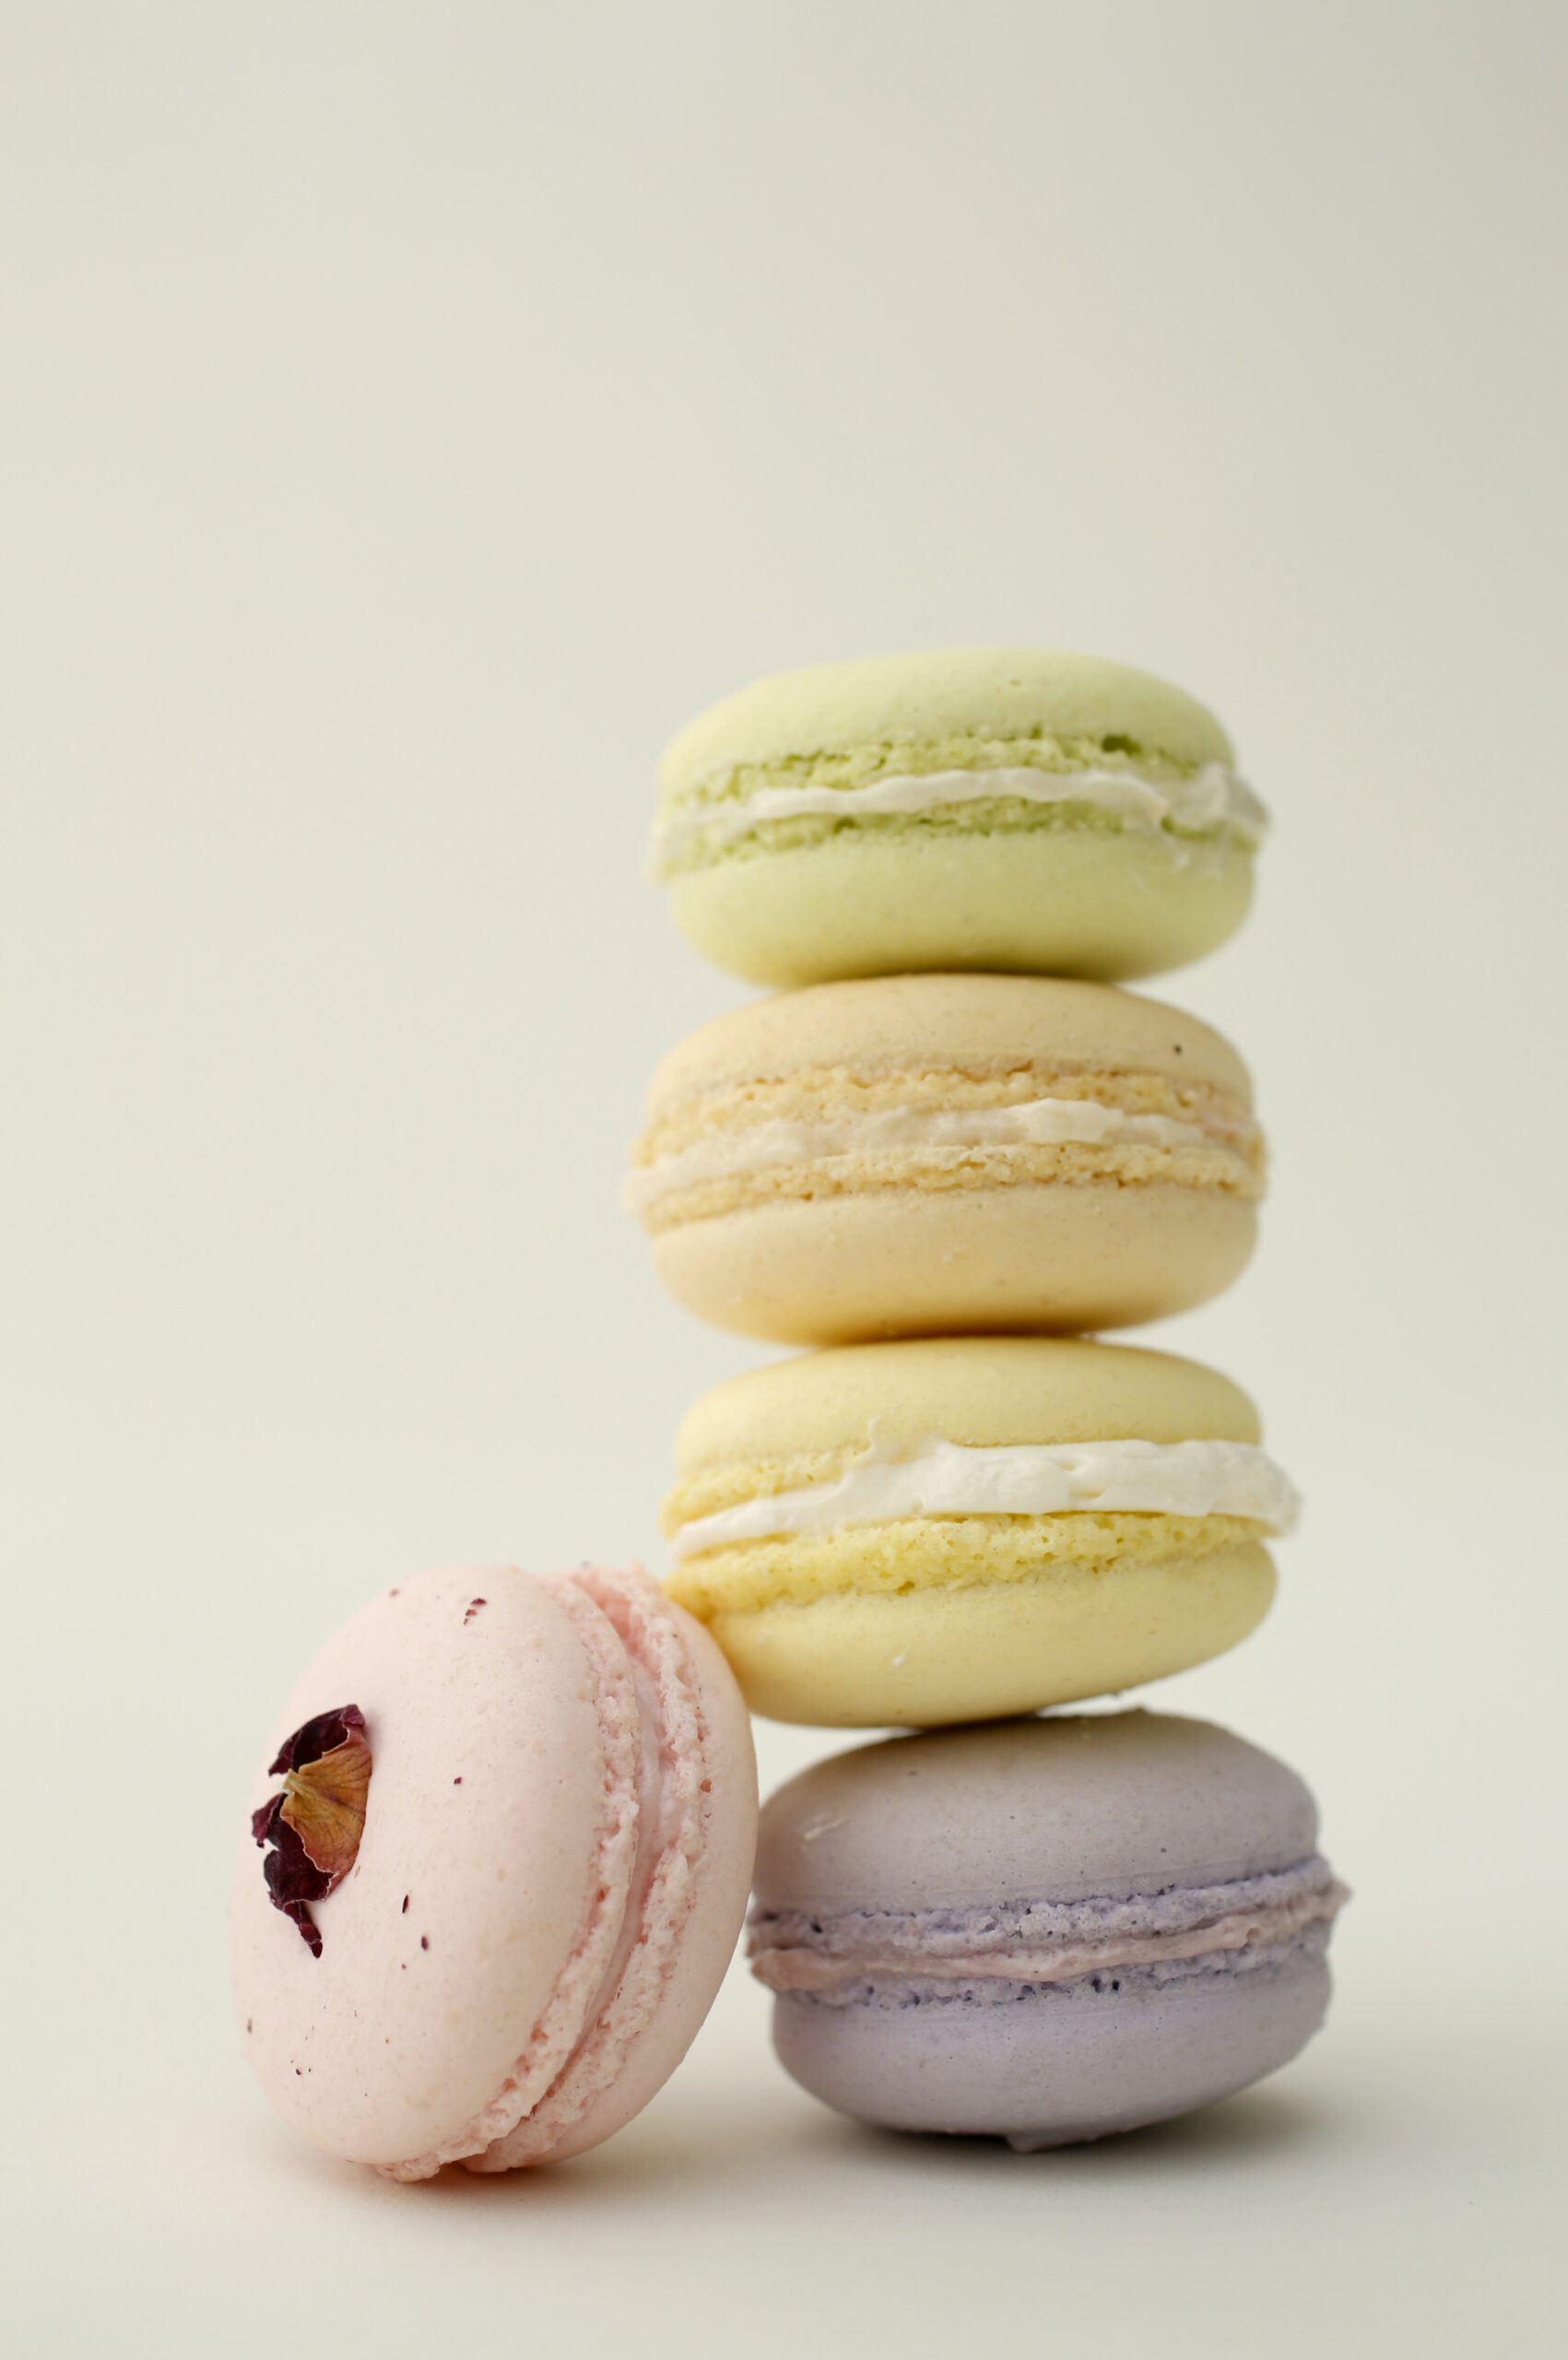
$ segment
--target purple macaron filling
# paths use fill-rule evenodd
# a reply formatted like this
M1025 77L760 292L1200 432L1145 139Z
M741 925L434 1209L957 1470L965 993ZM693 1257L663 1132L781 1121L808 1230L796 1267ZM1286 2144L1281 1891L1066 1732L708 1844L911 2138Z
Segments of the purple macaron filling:
M808 2008L945 2009L970 2011L1030 2003L1067 2008L1109 1998L1160 1991L1179 1984L1228 1982L1244 1976L1262 1978L1291 1973L1325 1958L1332 1928L1321 1921L1288 1943L1210 1953L1196 1958L1165 1960L1091 1970L1067 1980L1011 1979L991 1975L964 1978L908 1976L870 1979L818 1991L779 1992L779 2001Z
M1218 1884L1066 1903L1022 1899L993 1906L908 1912L855 1911L831 1915L755 1908L749 1924L752 1972L778 1993L830 2004L912 2004L940 2000L990 2005L1029 1993L1165 1983L1201 1975L1254 1972L1321 1956L1344 1893L1325 1859L1315 1855L1286 1869Z

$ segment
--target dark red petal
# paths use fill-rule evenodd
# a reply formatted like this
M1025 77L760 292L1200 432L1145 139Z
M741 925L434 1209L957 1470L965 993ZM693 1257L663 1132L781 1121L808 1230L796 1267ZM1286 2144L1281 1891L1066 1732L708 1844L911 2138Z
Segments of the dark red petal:
M283 1909L295 1902L320 1901L331 1891L334 1878L312 1864L296 1833L280 1820L274 1835L277 1848L267 1853L264 1865L265 1881L276 1906Z
M344 1743L350 1729L365 1729L364 1713L353 1704L314 1717L293 1733L281 1748L269 1768L268 1775L277 1776L291 1769L298 1770Z
M297 1926L313 1956L320 1958L323 1949L323 1937L305 1903L300 1902L278 1905Z
M370 1776L370 1752L362 1736L367 1723L359 1706L348 1705L311 1718L286 1741L270 1766L269 1776L295 1774L290 1793L276 1795L251 1813L252 1835L258 1847L273 1846L264 1859L264 1879L273 1906L291 1918L314 1956L321 1956L324 1941L308 1906L325 1897L347 1872L358 1847L358 1828L362 1826L362 1797ZM331 1865L324 1869L312 1859L293 1821L303 1793L311 1803L328 1806L328 1817L353 1821L351 1847L335 1840ZM360 1776L352 1782L324 1773L329 1792L323 1797L312 1796L297 1783L297 1775L348 1745L351 1737L360 1739L355 1753Z
M278 1814L285 1798L279 1793L257 1808L251 1815L252 1836L258 1847L265 1845L271 1834L273 1824Z

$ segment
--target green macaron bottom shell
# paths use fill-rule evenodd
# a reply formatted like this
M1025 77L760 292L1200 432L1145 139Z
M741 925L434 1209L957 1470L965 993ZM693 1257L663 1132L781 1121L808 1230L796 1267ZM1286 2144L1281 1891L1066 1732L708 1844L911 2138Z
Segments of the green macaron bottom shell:
M726 856L675 875L668 889L674 923L693 947L726 972L774 989L882 974L969 971L1052 974L1113 983L1190 964L1227 940L1245 917L1252 891L1252 851L1229 830L1196 838L1161 827L1108 824L1104 813L1072 805L1020 806L1020 823L985 827L977 817L1000 807L977 804L932 824L930 814L886 815L875 820L835 821L789 821L797 841L776 849L750 837Z

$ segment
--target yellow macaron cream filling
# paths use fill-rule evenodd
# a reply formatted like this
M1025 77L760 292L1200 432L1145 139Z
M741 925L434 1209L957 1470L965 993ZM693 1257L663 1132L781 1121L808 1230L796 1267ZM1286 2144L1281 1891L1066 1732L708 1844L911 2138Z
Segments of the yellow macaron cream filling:
M1079 1444L964 1447L935 1437L913 1456L873 1443L834 1469L818 1467L817 1480L781 1485L778 1465L730 1469L677 1487L664 1518L677 1564L666 1586L680 1603L702 1618L840 1593L964 1587L1036 1577L1053 1564L1064 1570L1205 1557L1288 1531L1299 1515L1299 1497L1279 1466L1256 1446L1211 1438L1161 1445L1126 1437Z
M1200 1519L1216 1516L1244 1519L1277 1535L1291 1529L1299 1515L1300 1498L1283 1471L1260 1447L1229 1439L1194 1439L1167 1444L1126 1437L1063 1444L965 1446L935 1436L913 1456L878 1446L876 1436L833 1480L754 1493L692 1517L681 1515L683 1486L671 1500L670 1540L677 1559L740 1542L919 1516L1004 1516L1008 1517L1118 1512Z
M1293 1525L1300 1505L1292 1485L1261 1446L1256 1414L1244 1394L1215 1372L1161 1353L1086 1340L1012 1337L861 1345L808 1354L734 1378L695 1405L681 1431L678 1481L663 1511L676 1564L666 1586L690 1611L710 1621L836 1599L1091 1581L1119 1571L1245 1564L1271 1581L1262 1542Z

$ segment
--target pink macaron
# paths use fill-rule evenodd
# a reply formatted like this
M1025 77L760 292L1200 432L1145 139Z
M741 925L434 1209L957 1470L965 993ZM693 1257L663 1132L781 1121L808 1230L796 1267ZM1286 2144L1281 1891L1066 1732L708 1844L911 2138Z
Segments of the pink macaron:
M640 1573L585 1566L564 1575L470 1568L426 1574L381 1594L329 1641L294 1691L265 1752L237 1863L232 1906L233 1981L245 2049L266 2094L285 2118L324 2148L407 2181L455 2162L480 2172L562 2158L592 2147L629 2121L668 2078L701 2024L731 1957L746 1909L758 1827L755 1764L747 1715L733 1676L707 1634Z

